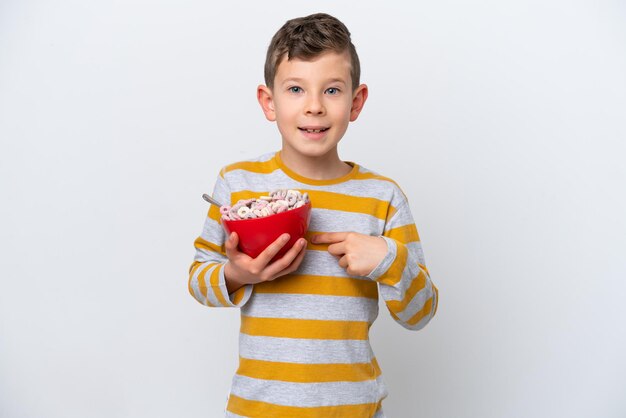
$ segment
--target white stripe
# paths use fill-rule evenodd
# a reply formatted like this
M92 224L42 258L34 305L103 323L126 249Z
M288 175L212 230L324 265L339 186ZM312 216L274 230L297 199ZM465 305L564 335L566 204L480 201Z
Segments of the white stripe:
M371 323L376 319L378 312L378 300L363 297L297 294L256 293L252 299L242 309L242 313L246 316L268 318L290 318L324 320L357 321L364 321Z
M373 380L358 382L346 382L298 383L257 379L238 375L234 375L231 393L242 398L286 406L312 407L331 406L366 403L376 403L379 399L378 395L379 391L380 378Z
M374 356L369 340L329 340L284 338L260 336L253 336L239 333L239 353L241 357L258 360L294 363L325 363L329 364L342 363L369 363Z

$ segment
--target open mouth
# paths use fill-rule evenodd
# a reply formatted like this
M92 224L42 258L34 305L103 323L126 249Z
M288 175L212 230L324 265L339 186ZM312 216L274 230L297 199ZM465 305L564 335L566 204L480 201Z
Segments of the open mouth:
M318 133L323 132L329 129L328 127L324 128L319 128L315 129L309 128L303 128L299 127L298 129L305 132L312 133Z

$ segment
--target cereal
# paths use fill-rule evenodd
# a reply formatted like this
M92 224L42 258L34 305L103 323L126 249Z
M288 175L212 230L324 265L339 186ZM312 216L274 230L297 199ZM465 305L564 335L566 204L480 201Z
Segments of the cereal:
M302 193L296 190L279 189L270 192L269 196L262 196L258 199L253 198L240 200L231 207L226 205L220 207L220 212L223 220L233 220L252 219L264 217L294 209L304 206L309 200L308 192Z

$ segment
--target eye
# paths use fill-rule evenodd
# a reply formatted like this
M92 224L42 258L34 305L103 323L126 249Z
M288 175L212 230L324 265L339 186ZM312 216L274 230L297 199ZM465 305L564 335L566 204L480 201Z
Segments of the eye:
M296 86L292 86L291 88L290 86L288 90L293 93L298 93L302 91L302 89L300 87Z
M326 90L329 94L334 95L338 94L340 90L338 88L332 87Z

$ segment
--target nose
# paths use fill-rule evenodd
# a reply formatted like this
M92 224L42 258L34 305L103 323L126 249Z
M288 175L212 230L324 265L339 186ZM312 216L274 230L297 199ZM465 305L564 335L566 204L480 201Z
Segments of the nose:
M308 98L307 98L305 110L306 114L318 115L322 115L326 112L322 101L318 94L310 94Z

